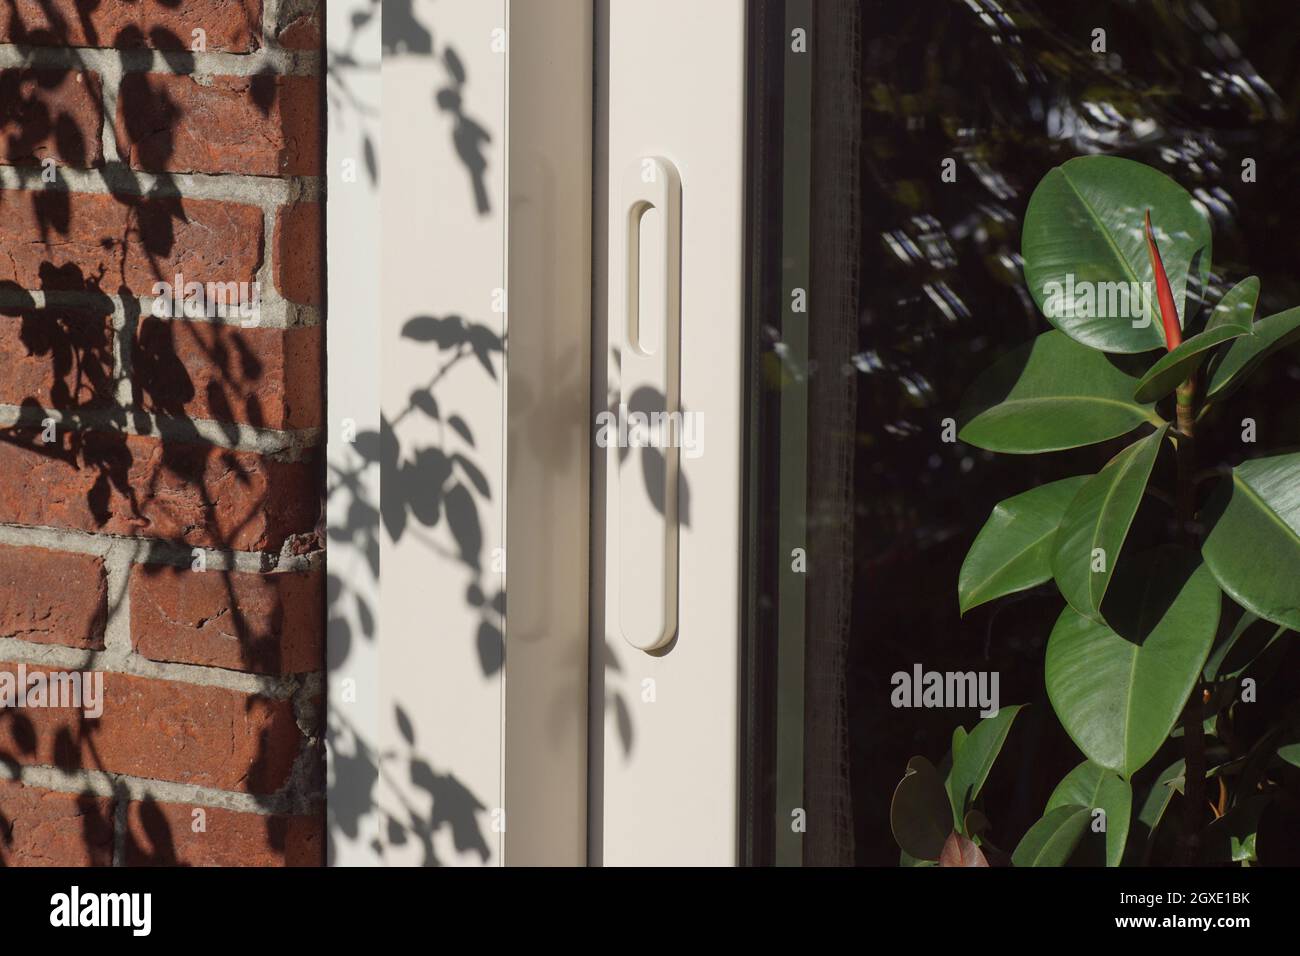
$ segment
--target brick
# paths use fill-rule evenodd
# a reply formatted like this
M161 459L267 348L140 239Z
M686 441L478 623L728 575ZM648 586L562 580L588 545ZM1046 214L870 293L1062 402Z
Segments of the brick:
M11 282L24 289L85 290L84 276L110 276L112 286L104 291L150 296L159 277L169 283L180 273L186 282L253 282L263 258L263 211L255 206L211 200L68 193L54 190L0 190L0 250L0 282Z
M153 660L194 664L267 674L303 673L321 670L324 624L324 594L321 572L257 574L208 570L201 572L169 566L136 565L130 575L131 634L135 652Z
M58 644L83 649L103 649L107 607L107 587L103 560L97 557L28 547L0 546L0 636L43 644Z
M105 672L103 676L103 714L98 718L85 717L81 708L32 707L0 711L0 749L22 765L51 765L67 770L91 769L233 791L267 794L279 790L287 781L304 739L294 720L291 702L221 688ZM3 663L0 669L18 677L18 664ZM27 675L49 669L27 665Z
M282 462L253 453L106 431L59 431L55 443L43 444L39 428L15 427L0 429L0 522L176 540L191 546L277 552L289 536L313 532L321 509L314 462Z
M194 29L205 30L207 51L246 52L258 48L263 0L104 0L95 3L84 0L7 0L0 12L0 42L38 45L107 48L191 49Z
M246 329L235 325L145 317L141 319L132 353L134 401L141 407L156 413L240 423L275 429L296 429L320 426L322 418L320 327Z
M300 50L318 50L322 48L321 18L323 3L312 4L311 9L290 18L280 30L277 37L278 44L285 49Z
M153 73L126 74L121 83L116 124L119 153L135 168L152 171L230 173L268 176L320 174L323 143L319 104L320 80L314 77L261 74L253 76L214 76L200 82L193 77Z
M0 164L38 164L50 157L59 164L84 168L103 164L101 86L99 75L88 71L13 68L0 71Z
M13 782L0 782L0 866L61 866L65 867L108 866L112 863L114 829L111 798L65 793L29 787Z
M295 867L324 865L324 824L321 816L266 816L211 807L202 808L203 831L195 832L195 807L189 805L143 801L129 803L124 861L127 866L222 866Z
M323 276L321 258L322 231L323 227L320 204L315 202L304 202L282 207L278 212L273 236L274 254L274 281L284 297L293 302L309 305L320 305L323 295Z
M0 306L0 402L11 404L35 404L48 409L71 409L111 403L116 395L113 374L113 336L111 311L65 308L18 309Z

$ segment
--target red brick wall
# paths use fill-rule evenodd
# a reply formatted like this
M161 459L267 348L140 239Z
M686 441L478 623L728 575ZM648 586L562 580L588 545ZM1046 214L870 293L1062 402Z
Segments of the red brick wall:
M15 701L0 710L0 865L318 865L324 861L322 718L324 555L320 524L322 482L322 0L144 0L87 4L72 0L9 0L0 6L0 706L21 673L30 687L73 673L102 681L101 713ZM245 283L259 294L252 314L178 315L155 308L156 285L181 275L186 283Z

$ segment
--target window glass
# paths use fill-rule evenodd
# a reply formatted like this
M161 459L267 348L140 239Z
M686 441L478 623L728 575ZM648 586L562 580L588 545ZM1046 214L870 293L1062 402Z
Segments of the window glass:
M1259 317L1300 305L1296 242L1300 9L1287 4L1220 2L1055 4L988 0L793 0L755 6L751 90L751 378L748 519L752 559L747 629L745 846L749 863L895 865L901 855L890 825L891 798L914 755L941 766L958 727L974 728L981 706L896 706L897 674L976 674L1004 708L1024 704L979 796L995 845L1008 852L1041 815L1056 785L1085 758L1054 712L1044 679L1045 644L1065 604L1051 581L959 613L958 580L966 553L998 502L1047 482L1096 472L1143 431L1073 450L1021 455L995 454L953 437L963 394L992 362L1051 328L1025 285L1020 239L1030 195L1048 171L1075 157L1105 154L1135 160L1168 175L1193 195L1213 226L1213 264L1198 298L1212 304L1248 275L1260 278ZM1243 390L1201 419L1196 456L1205 470L1300 448L1300 355L1294 347L1270 356ZM1282 725L1296 702L1300 668L1294 643L1257 665L1267 696L1235 708L1206 742L1210 767L1247 759L1268 729ZM1283 763L1254 782L1256 791L1278 793L1260 822L1260 862L1296 861L1297 772ZM1151 547L1177 533L1167 501L1145 495L1125 547ZM1133 779L1138 794L1184 750L1175 737ZM1176 484L1173 454L1163 454L1150 481L1157 493ZM1243 441L1243 419L1253 419L1257 442ZM1220 813L1220 790L1211 779L1207 798ZM1197 493L1203 520L1211 479ZM1227 787L1229 806L1251 795Z

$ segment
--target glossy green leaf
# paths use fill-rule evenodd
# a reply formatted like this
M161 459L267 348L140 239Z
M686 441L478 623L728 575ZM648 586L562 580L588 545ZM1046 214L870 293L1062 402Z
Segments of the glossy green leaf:
M1084 761L1070 772L1055 788L1047 803L1047 812L1062 806L1084 806L1094 811L1099 809L1105 812L1104 851L1105 864L1112 867L1120 865L1129 831L1132 808L1132 790L1129 782L1113 772L1088 761Z
M1207 658L1203 671L1204 678L1209 681L1215 680L1227 657L1245 634L1260 622L1260 617L1248 611L1243 611L1232 626L1228 629L1231 614L1222 615L1220 627L1228 633L1216 642Z
M1185 761L1179 758L1155 777L1142 799L1138 812L1130 827L1131 835L1124 856L1124 864L1129 865L1147 865L1155 838L1155 834L1175 792L1174 781L1185 774Z
M978 378L964 397L959 415L961 440L992 451L1021 454L1060 450L1101 442L1126 433L1147 422L1162 422L1151 406L1138 403L1132 398L1138 379L1116 365L1104 355L1079 344L1062 333L1051 330L1002 357Z
M919 860L937 860L948 835L953 831L953 814L944 783L935 767L923 757L917 756L909 761L906 774L897 786L892 800L890 815L891 828L896 841L905 853Z
M1144 230L1144 217L1148 209L1181 322L1186 327L1188 273L1193 269L1201 284L1210 269L1211 228L1190 194L1171 178L1143 164L1118 158L1093 156L1073 159L1050 171L1038 184L1027 207L1022 235L1025 280L1032 296L1050 322L1078 342L1106 352L1136 353L1164 347L1165 342Z
M1001 708L997 714L983 719L970 731L959 750L954 750L953 764L946 781L946 791L950 799L954 827L963 828L966 812L977 797L1006 739L1012 724L1022 705Z
M1088 479L1068 508L1055 537L1052 558L1052 571L1063 596L1077 612L1095 621L1103 621L1101 606L1129 531L1140 504L1168 427L1163 427L1126 448L1109 461L1098 474Z
M1206 509L1207 522L1214 522L1203 546L1204 558L1223 590L1245 609L1280 626L1300 630L1300 453L1250 460L1234 468L1231 478L1223 480Z
M1300 341L1300 308L1294 308L1261 319L1254 324L1250 337L1240 337L1211 361L1208 371L1207 399L1222 399L1242 384L1260 363L1272 353Z
M968 552L959 573L958 592L961 613L999 597L1032 587L1050 579L1052 546L1058 526L1067 508L1089 476L1078 476L1045 484L1005 500L996 505Z
M1167 546L1138 556L1123 565L1107 600L1106 616L1111 625L1097 623L1067 606L1049 636L1045 664L1045 680L1049 699L1065 730L1090 760L1127 778L1147 763L1167 738L1199 676L1217 629L1222 598L1211 574L1195 554Z
M1198 371L1202 362L1213 349L1226 342L1252 333L1253 316L1259 292L1259 279L1250 277L1237 285L1227 293L1214 311L1204 331L1185 340L1176 348L1162 356L1143 376L1133 396L1140 402L1154 402L1173 392L1180 384Z
M1276 752L1278 757L1292 766L1300 768L1300 741L1289 742L1279 746Z
M1227 291L1212 311L1206 325L1206 330L1223 327L1244 328L1249 335L1253 327L1260 289L1259 277L1250 276L1235 285Z
M1204 668L1204 675L1207 680L1233 680L1241 675L1266 651L1285 634L1290 633L1288 629L1260 619L1257 615L1246 610L1241 616L1223 640L1214 646Z
M1074 852L1087 829L1091 818L1091 809L1085 806L1064 805L1049 810L1033 825L1021 840L1012 855L1013 865L1017 867L1044 867L1063 866Z

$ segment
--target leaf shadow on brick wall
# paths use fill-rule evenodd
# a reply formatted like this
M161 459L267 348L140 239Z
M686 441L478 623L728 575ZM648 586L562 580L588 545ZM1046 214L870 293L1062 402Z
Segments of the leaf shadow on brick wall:
M165 515L142 504L179 486L196 490L201 515L215 515L221 502L205 478L214 473L233 474L237 483L248 484L247 463L234 451L214 447L189 417L196 388L175 350L177 336L190 334L214 371L205 396L214 417L238 406L261 373L255 355L206 342L183 318L169 319L148 338L134 298L143 292L128 280L128 261L140 257L156 282L172 282L166 262L176 246L176 225L189 219L177 182L165 170L172 142L156 130L125 129L128 138L149 133L151 175L145 176L121 163L105 163L97 145L85 142L74 117L49 110L38 95L27 95L19 84L6 93L0 120L7 176L0 197L0 215L13 215L17 203L29 203L45 259L35 266L36 289L11 255L13 276L0 281L0 321L18 319L17 342L5 360L28 393L0 432L0 440L30 456L29 470L51 462L85 477L84 507L93 524L112 533L132 535ZM113 775L93 777L78 797L88 860L102 863L104 826L112 834L112 810L102 800L105 785L118 804L131 799L130 789L102 759L96 743L100 721L79 716L56 726L53 741L40 741L36 723L18 710L0 710L0 762L10 779L23 780L23 766L47 761L66 771L99 770ZM266 846L274 852L286 851L284 822L271 814L316 813L324 779L318 731L308 730L286 780L283 756L273 752L265 730L243 779L256 804L266 813ZM89 273L76 262L74 207L63 167L85 168L125 211L123 232L97 237L101 262ZM136 864L176 864L177 842L161 806L146 797L131 806L129 831L120 837L122 861ZM162 573L160 564L189 565L191 543L218 549L229 547L264 508L256 502L246 516L210 535L177 519L179 543L139 538L136 560L146 573ZM267 673L277 669L274 636L251 634L228 575L222 575L232 613L227 626L239 643L242 671ZM123 82L124 115L165 116L171 124L182 120L182 107L145 83ZM155 28L147 38L175 73L193 72L194 60L181 38ZM123 375L132 380L130 404L118 403L118 383L112 379L114 294L122 304L117 334L123 337ZM164 438L157 467L139 468L127 431ZM87 68L74 49L72 67L33 69L26 77L41 87L61 83ZM65 45L69 26L54 9L45 10L53 29L26 37L34 45ZM304 674L272 678L264 692L286 699L302 686ZM15 823L0 812L0 865L9 853ZM146 45L146 38L133 26L112 39L117 49ZM31 524L33 502L20 502L6 520ZM319 546L311 533L286 545L298 554ZM321 863L324 847L318 846L296 856L291 862ZM233 424L215 424L222 439L233 444L242 434ZM312 706L300 703L299 723L309 728L318 722ZM100 655L88 651L73 670L96 670ZM276 86L257 86L261 107L269 111ZM110 595L109 618L123 608L125 581L119 593ZM55 158L52 182L42 178L45 158Z

